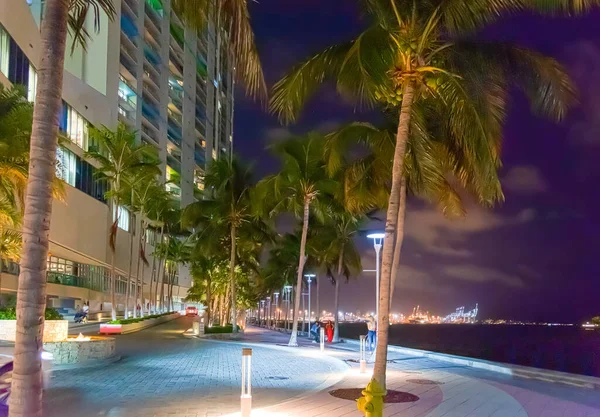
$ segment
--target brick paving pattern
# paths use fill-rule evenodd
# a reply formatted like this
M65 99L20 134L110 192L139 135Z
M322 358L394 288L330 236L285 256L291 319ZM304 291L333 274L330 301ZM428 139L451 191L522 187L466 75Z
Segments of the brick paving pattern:
M125 359L106 368L57 371L54 375L52 387L45 395L47 417L96 416L121 417L193 417L239 416L241 348L251 346L254 351L252 369L254 417L359 417L355 402L332 397L328 392L334 389L365 387L371 374L359 374L356 348L350 344L328 346L323 356L317 346L302 338L299 348L283 347L289 336L280 333L249 328L242 342L215 342L184 338L181 333L192 325L188 319L182 319L138 333L118 337L117 350ZM388 368L388 388L417 395L419 401L386 405L385 417L600 417L600 394L596 391L530 380L516 379L503 375L459 366L426 358L416 357L390 352ZM435 381L440 384L422 384L419 380Z

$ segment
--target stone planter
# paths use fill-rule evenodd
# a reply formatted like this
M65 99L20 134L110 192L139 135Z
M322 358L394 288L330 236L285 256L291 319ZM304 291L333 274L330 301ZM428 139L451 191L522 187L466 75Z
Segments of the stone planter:
M43 342L57 342L66 340L68 337L68 320L46 320L44 324ZM16 320L0 320L0 340L15 342L16 336Z
M53 354L53 365L70 365L74 364L83 365L103 364L108 360L115 358L115 339L103 337L90 337L89 340L78 340L75 338L70 338L64 341L44 343L44 350Z
M156 325L161 324L180 317L180 313L175 313L152 319L148 319L137 323L125 324L101 324L99 333L104 334L124 334L136 332Z

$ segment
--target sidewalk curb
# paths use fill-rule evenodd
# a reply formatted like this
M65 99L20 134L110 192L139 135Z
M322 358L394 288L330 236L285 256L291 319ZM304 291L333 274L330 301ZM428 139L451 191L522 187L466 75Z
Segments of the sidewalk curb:
M553 383L569 385L577 387L595 390L600 390L600 378L590 376L573 374L569 373L498 362L489 361L480 359L453 355L411 348L389 345L388 351L432 359L467 367L499 373L506 375L527 379L533 379ZM348 344L359 345L358 341L351 339L345 339Z

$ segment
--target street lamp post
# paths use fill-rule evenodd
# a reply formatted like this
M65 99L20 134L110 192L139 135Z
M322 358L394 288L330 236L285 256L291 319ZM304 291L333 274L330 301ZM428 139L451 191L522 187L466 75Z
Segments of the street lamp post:
M310 318L311 312L311 285L312 279L317 275L313 274L305 274L306 279L307 277L308 289L308 316L309 314L308 321L308 325L307 334L310 336L311 316Z
M262 300L260 301L261 315L264 321L266 322L265 317L265 310L264 308L265 304L265 300ZM261 326L260 320L259 322L259 326Z
M285 320L285 328L287 332L288 326L288 315L290 308L290 298L292 289L292 285L285 285L284 288L284 295L287 300L287 304Z
M373 239L374 247L376 254L376 315L378 321L379 319L379 303L380 281L380 262L379 258L383 240L386 234L382 233L373 233L366 236L370 239Z

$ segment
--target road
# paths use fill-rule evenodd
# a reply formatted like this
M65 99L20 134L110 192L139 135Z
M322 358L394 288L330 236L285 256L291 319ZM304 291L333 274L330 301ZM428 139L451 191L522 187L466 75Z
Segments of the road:
M185 338L182 333L191 327L191 318L181 318L174 321L136 333L117 337L117 352L124 359L107 367L54 371L50 388L44 395L45 417L78 417L82 416L138 417L203 417L225 415L239 410L241 369L241 343L209 341ZM338 374L347 369L337 361L311 357L298 358L298 352L279 346L253 346L252 378L254 406L264 407L284 401L327 383L331 378L332 372Z

